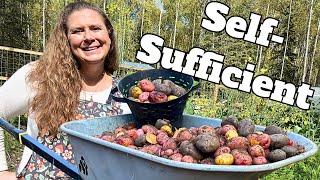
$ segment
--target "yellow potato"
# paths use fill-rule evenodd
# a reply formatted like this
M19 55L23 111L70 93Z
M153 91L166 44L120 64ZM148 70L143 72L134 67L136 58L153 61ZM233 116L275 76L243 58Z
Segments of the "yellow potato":
M139 96L142 92L142 91L139 87L135 86L134 86L132 87L131 87L129 91L129 95L137 99L139 98Z
M178 98L178 97L173 95L169 95L168 97L168 101L173 100Z
M233 155L232 155L228 153L223 153L225 154L222 154L216 157L215 159L215 163L218 165L232 165L234 161L234 159Z
M236 130L231 130L227 131L227 133L225 135L226 139L229 141L233 139L234 137L238 137L238 134Z

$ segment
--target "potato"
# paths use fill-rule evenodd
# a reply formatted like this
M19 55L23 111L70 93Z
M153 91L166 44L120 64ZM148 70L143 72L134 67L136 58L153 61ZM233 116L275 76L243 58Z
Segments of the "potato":
M265 133L269 135L276 134L281 134L286 135L286 132L279 127L275 125L270 125L265 128L264 133Z
M238 137L238 134L236 130L231 130L227 131L227 133L225 135L226 139L229 141L236 137Z
M198 150L191 142L187 141L182 141L180 145L179 150L181 153L181 154L185 155L189 155L193 157L194 159L199 160L203 158L201 154Z
M236 128L232 125L226 124L228 125L225 125L220 128L219 129L219 134L224 136L229 130L235 130L236 132Z
M155 90L155 86L154 85L151 81L147 79L142 79L144 80L139 81L139 86L143 92L151 92Z
M129 96L130 96L136 99L140 97L138 96L143 92L140 88L136 86L132 86L129 90Z
M180 131L175 139L177 142L178 142L187 141L185 140L190 141L193 137L193 136L189 130L187 129Z
M268 156L268 159L272 162L280 161L286 159L286 152L284 152L284 151L280 149L276 149L276 150L271 151Z
M235 127L236 129L238 126L238 119L234 116L230 115L232 116L229 116L222 120L221 125L222 128L224 125L231 125Z
M148 145L141 148L140 151L155 155L160 156L161 154L161 146L157 144L153 145Z
M162 92L167 95L167 96L171 94L172 90L170 86L166 84L158 84L155 86L155 90L159 92Z
M176 149L177 148L177 144L173 138L169 138L168 140L163 143L162 150L172 149Z
M115 134L119 134L121 132L126 133L126 129L125 129L122 127L118 127L114 130Z
M216 157L222 154L226 153L230 153L231 152L230 148L226 146L221 146L223 147L219 147L216 151L215 150L214 157Z
M116 138L116 143L117 143L124 146L128 147L130 145L134 145L134 142L132 138L124 136L119 136L121 137Z
M256 145L249 147L248 152L249 150L249 154L253 157L257 157L261 156L265 157L265 152L263 147L259 145Z
M158 119L155 124L155 127L158 129L162 129L160 128L164 125L170 125L170 121L166 119Z
M263 156L258 156L260 157L254 157L252 161L252 164L257 165L267 164L268 163L267 159Z
M164 151L162 151L163 153L164 154L160 156L163 156L169 157L174 154L174 151L172 149L168 149Z
M186 90L182 87L177 85L173 86L171 86L171 91L172 95L179 97L185 94L186 94Z
M171 126L167 125L163 125L160 129L162 131L166 133L170 136L174 135L173 134L173 132Z
M207 125L204 125L200 126L197 130L197 134L208 134L212 136L216 136L217 134L217 133L214 127Z
M130 129L126 131L130 138L131 137L134 141L138 136L138 134L136 129Z
M168 137L167 133L163 132L159 132L157 135L157 142L161 145L163 145L168 139L169 141L169 135Z
M270 145L271 141L270 136L268 134L262 133L263 134L256 133L252 133L254 134L249 134L247 137L248 140L251 146L256 145L261 145L264 149L268 149Z
M249 155L248 151L244 149L234 149L230 151L232 152L230 153L234 156L237 156L239 154L244 154Z
M139 101L142 102L148 101L149 97L149 94L151 93L147 92L142 92L139 96Z
M178 97L173 95L169 95L168 97L168 101L170 101L178 98Z
M145 132L141 129L139 129L136 131L138 136L145 134L143 133Z
M172 88L172 87L176 85L170 80L163 80L162 84L168 85L168 86Z
M229 143L228 141L227 145L231 150L236 149L244 149L246 150L248 148L249 144L248 139L244 137L237 137L233 138Z
M156 79L151 82L155 85L155 87L158 85L162 84L162 79Z
M176 154L171 155L169 158L175 161L177 161L181 162L183 155L179 153L174 153Z
M227 143L227 139L223 136L218 136L219 138L220 146L225 146Z
M101 136L100 139L110 142L114 142L116 138L115 135L111 134L107 135L109 134L105 134Z
M143 134L139 136L135 139L134 144L136 146L141 147L145 145L146 143L146 136L147 135Z
M195 140L195 145L198 149L204 153L211 153L218 149L220 147L220 143L218 138L217 137L206 134L201 134L197 136Z
M286 135L280 134L274 134L270 135L271 142L270 146L274 149L281 148L284 146L288 145L289 141L289 139Z
M237 165L250 165L252 164L252 160L251 156L244 153L239 153L233 156L234 158L234 164Z
M140 128L144 131L145 135L147 133L151 133L155 135L157 135L157 130L154 126L150 125L144 125Z
M152 103L158 103L167 102L168 100L167 95L161 92L156 91L152 91L149 96L149 101Z
M222 154L216 157L215 159L215 163L218 165L229 165L233 164L234 160L234 158L231 154L227 153L223 153L225 154Z
M206 158L200 161L200 165L201 164L214 165L215 164L214 160L215 161L213 158L207 157L209 158Z
M255 127L253 123L250 119L243 119L245 120L241 120L239 123L238 128L238 133L240 136L244 136L245 137L254 132Z
M287 146L289 145L282 147L281 150L283 150L286 154L287 159L289 157L290 157L294 156L298 154L298 149L297 148L293 146Z
M197 161L196 160L195 161L193 157L189 155L186 155L182 157L181 162L193 163Z

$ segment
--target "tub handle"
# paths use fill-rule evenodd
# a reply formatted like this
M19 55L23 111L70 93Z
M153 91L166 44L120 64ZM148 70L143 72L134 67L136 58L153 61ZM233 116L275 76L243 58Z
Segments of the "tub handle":
M115 93L119 92L118 91L118 87L117 86L115 87L111 90L111 94L110 94L113 100L117 101L115 102L121 102L126 103L129 101L125 98L116 96Z

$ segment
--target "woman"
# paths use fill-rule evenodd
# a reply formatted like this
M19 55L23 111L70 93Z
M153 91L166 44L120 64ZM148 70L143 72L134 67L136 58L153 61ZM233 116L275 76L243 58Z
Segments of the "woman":
M47 44L46 49L42 57L37 61L26 65L17 71L0 89L0 116L7 119L13 116L25 113L29 113L27 132L39 141L72 163L74 162L71 146L66 135L58 130L60 125L65 122L75 119L88 118L130 113L130 111L127 105L114 102L109 96L111 89L116 83L111 75L118 67L116 43L114 30L108 18L103 11L85 2L76 2L65 7L55 27ZM71 178L38 155L27 148L25 148L21 162L17 170L17 175L26 179L50 178L54 179L61 178ZM0 172L0 179L4 178L7 179L13 174L6 171ZM1 170L6 170L5 163L0 167Z

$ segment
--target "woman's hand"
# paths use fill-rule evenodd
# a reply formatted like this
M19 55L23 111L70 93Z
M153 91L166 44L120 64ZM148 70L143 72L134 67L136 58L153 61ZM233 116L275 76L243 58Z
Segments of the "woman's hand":
M17 180L16 175L16 173L14 172L5 171L1 171L0 174L0 180Z

